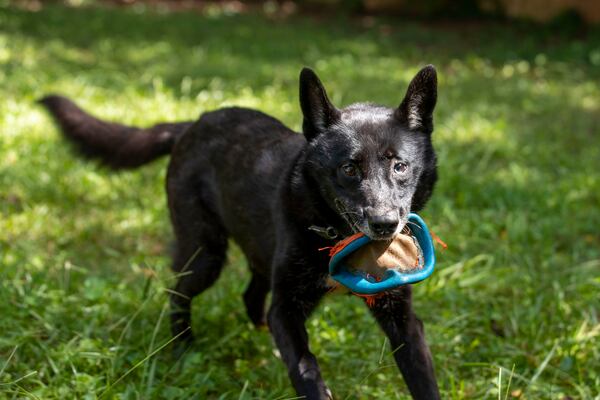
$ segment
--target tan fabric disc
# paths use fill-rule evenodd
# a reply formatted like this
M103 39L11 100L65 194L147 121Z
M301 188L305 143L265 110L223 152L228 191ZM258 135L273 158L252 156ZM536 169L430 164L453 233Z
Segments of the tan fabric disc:
M346 263L350 268L369 273L379 279L383 278L387 269L394 269L405 272L423 268L422 252L411 235L400 234L390 241L373 241L360 248L348 256Z

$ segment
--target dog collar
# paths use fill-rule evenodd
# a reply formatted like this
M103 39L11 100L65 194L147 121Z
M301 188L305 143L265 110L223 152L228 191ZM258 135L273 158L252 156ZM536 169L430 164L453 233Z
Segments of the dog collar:
M331 226L323 227L321 227L316 225L312 225L307 228L312 231L313 231L320 236L326 239L332 240L336 239L340 236L339 235L336 229Z

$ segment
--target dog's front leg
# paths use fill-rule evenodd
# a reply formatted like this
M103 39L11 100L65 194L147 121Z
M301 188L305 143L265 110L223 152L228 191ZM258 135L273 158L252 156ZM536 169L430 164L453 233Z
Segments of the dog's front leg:
M413 311L411 302L412 290L410 286L406 286L388 294L384 297L377 299L370 308L372 313L390 340L395 360L405 380L412 397L418 400L435 400L441 398L435 377L432 358L424 336L423 324L416 316Z
M296 296L282 295L274 292L272 303L268 315L269 326L282 358L288 369L288 374L297 393L308 400L325 399L332 399L331 393L323 381L316 358L309 350L308 335L305 326L305 321L318 302L318 299L302 299L300 304Z

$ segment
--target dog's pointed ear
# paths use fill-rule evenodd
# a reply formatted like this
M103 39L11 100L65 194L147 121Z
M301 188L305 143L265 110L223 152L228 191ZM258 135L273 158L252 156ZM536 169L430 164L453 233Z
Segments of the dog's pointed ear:
M436 104L437 98L437 74L433 65L428 65L420 70L412 80L407 90L405 97L395 113L396 117L411 130L420 131L427 133L433 132L433 119L432 114Z
M322 84L315 72L308 68L303 68L300 74L300 103L304 118L303 121L303 131L306 138L310 141L320 133L340 118L340 112L336 107L332 105Z

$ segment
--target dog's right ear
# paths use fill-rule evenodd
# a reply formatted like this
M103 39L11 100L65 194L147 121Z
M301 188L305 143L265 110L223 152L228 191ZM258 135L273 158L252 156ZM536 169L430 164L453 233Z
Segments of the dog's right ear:
M306 139L310 141L340 118L340 112L336 107L332 105L321 82L315 73L310 68L303 68L300 74L300 103L304 118L303 123L303 131Z

